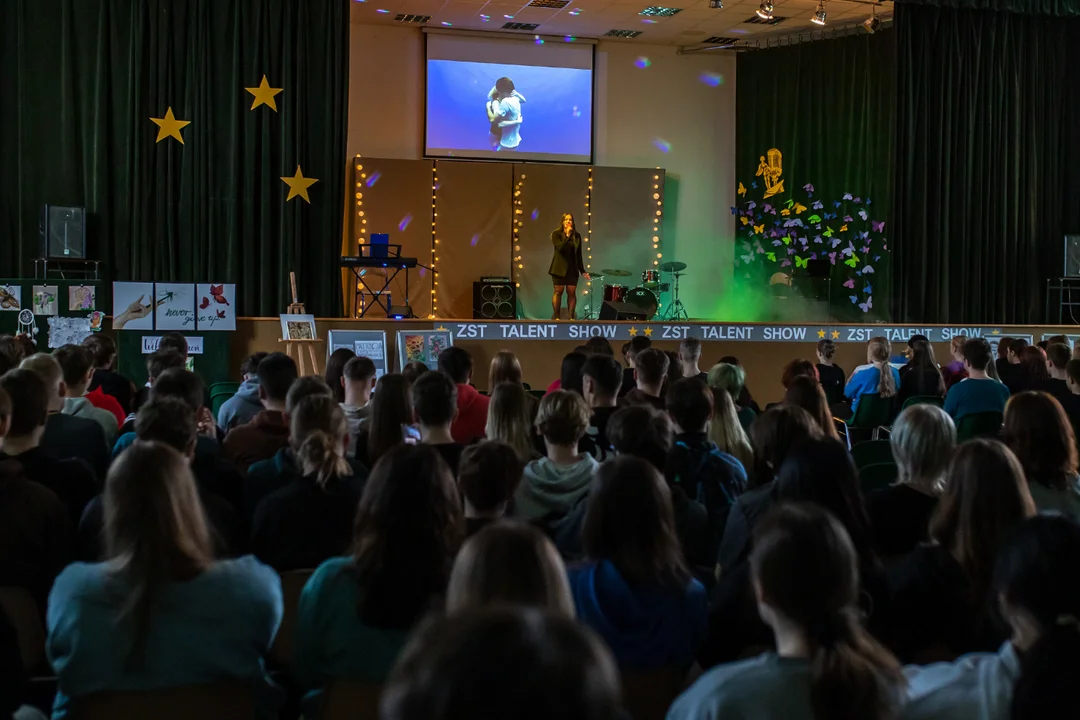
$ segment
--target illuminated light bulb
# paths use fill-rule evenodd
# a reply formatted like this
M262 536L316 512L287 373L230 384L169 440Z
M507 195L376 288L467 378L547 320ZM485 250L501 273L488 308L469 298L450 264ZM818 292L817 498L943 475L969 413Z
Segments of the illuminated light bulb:
M519 264L519 269L523 269L523 264Z
M356 168L357 171L361 170L361 166L357 165Z
M659 195L658 193L654 193L653 196L654 199L659 199Z
M659 240L658 236L654 236L652 240L655 243L659 242Z
M657 216L660 216L662 214L660 210L657 210L656 213Z
M658 175L654 175L654 180L658 180L659 178L659 176Z
M663 257L662 254L658 253L657 256L657 258L661 258Z

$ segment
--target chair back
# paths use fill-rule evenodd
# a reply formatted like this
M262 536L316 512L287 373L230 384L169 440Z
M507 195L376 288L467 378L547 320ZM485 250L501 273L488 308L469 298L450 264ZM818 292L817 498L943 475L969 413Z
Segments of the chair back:
M853 446L851 450L852 457L857 468L861 469L870 465L895 462L892 452L891 441L887 440L872 440L859 443Z
M683 688L686 673L670 668L663 668L645 672L622 672L623 705L628 715L634 720L664 720L671 705Z
M902 410L915 405L924 404L934 405L938 407L944 407L944 399L935 395L921 395L916 396L910 397L903 403Z
M320 720L379 720L379 704L383 688L382 684L368 683L352 680L340 679L332 682L325 691L320 710Z
M272 661L279 667L286 668L290 667L293 655L295 628L300 596L305 585L312 574L314 570L295 570L285 572L280 574L283 596L283 616L278 632L270 649L269 655Z
M208 684L181 686L153 690L97 693L72 700L70 718L74 720L117 720L123 718L151 718L155 720L234 720L251 719L254 715L254 703L250 686L238 680Z
M898 480L898 466L893 462L868 465L859 469L859 479L862 492L864 496L870 493L886 488Z
M985 437L992 438L997 437L1003 424L1003 414L998 412L986 412L967 415L960 419L957 425L957 442L961 443L976 438Z
M240 387L240 383L230 382L218 382L211 385L208 392L210 397L212 413L215 419L216 419L222 405L230 398L236 394Z
M33 674L45 665L45 631L42 616L32 595L24 588L16 586L0 586L0 607L8 617L15 631L23 668L29 673Z
M855 414L848 423L850 427L860 429L874 429L891 425L896 415L894 397L882 398L879 393L861 394Z

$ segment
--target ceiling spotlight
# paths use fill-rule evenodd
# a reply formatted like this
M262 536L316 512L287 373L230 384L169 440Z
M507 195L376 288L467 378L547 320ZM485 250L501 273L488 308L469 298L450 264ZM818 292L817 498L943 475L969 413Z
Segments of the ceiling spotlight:
M710 9L715 9L719 10L724 8L723 1L721 0L709 0L709 5Z
M869 34L874 34L880 25L880 21L876 16L876 6L872 6L872 16L864 21L862 25Z
M812 23L822 26L826 25L827 14L824 8L824 2L821 1L811 20Z
M756 11L756 15L763 20L769 20L773 18L774 5L772 0L763 0Z

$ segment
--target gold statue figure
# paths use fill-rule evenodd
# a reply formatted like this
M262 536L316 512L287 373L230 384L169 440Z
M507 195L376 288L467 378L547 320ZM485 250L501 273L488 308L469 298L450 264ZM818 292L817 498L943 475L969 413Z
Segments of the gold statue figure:
M767 151L767 161L765 156L760 156L760 163L755 176L762 177L766 186L766 191L763 198L768 198L784 191L783 181L780 177L782 173L782 154L777 148L772 148Z

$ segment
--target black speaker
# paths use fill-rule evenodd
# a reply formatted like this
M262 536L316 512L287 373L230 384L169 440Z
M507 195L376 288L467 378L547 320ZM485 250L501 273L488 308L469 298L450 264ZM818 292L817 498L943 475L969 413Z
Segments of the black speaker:
M86 242L85 209L80 207L68 207L45 205L42 214L41 234L42 238L42 257L53 259L86 259Z
M636 305L630 303L605 301L600 311L599 319L604 320L621 320L644 321L648 320L648 316L646 311Z
M494 319L505 320L516 319L517 309L516 286L511 282L481 281L475 281L473 292L473 319Z

